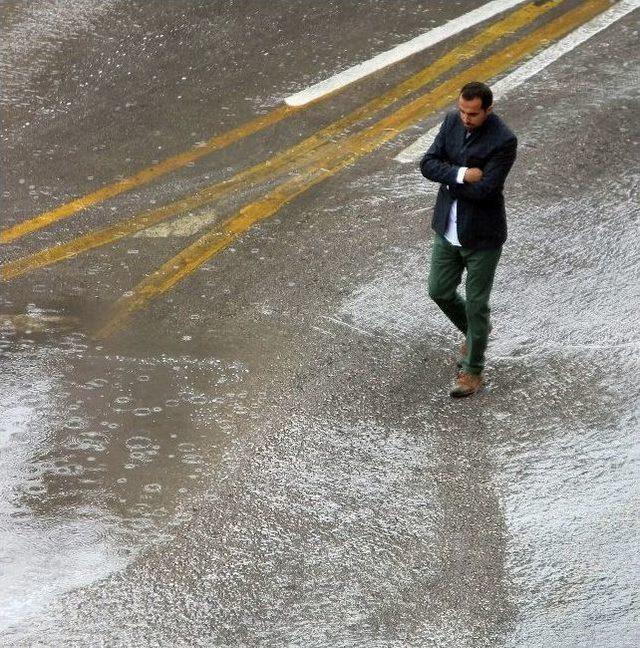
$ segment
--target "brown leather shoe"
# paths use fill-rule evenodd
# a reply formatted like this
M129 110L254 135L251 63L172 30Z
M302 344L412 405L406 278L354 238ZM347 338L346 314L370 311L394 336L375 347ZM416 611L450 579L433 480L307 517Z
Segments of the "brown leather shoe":
M463 372L461 372L456 379L456 383L454 387L450 392L450 396L456 398L469 396L480 390L484 383L482 375Z

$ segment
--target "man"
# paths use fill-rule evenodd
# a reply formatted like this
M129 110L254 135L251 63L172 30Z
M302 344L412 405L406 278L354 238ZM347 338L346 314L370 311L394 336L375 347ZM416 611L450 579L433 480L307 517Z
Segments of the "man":
M502 247L507 237L506 215L502 190L506 178L516 158L517 138L493 110L493 94L485 83L471 82L463 87L458 98L458 110L448 113L436 138L421 161L421 172L427 179L441 183L431 224L435 232L429 278L429 295L467 339L461 348L462 360L457 365L461 368L450 396L459 397L472 395L482 387L485 353L491 328L489 298ZM466 300L456 292L466 268Z

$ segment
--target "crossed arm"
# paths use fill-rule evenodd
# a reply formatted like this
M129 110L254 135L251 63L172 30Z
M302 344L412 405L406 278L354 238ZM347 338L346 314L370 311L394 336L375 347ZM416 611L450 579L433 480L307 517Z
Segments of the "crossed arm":
M430 180L448 185L450 192L454 199L482 200L494 192L501 189L510 170L516 158L517 141L515 137L509 140L493 153L485 165L484 169L459 167L450 163L445 150L445 132L447 128L447 116L436 138L422 159L420 166L422 174ZM460 169L466 169L461 179Z
M450 185L450 191L455 199L461 198L469 200L482 200L494 192L501 190L508 174L516 158L517 138L508 141L493 153L487 162L483 170L480 170L480 180L471 183L465 178L464 184ZM470 168L466 174L474 170Z

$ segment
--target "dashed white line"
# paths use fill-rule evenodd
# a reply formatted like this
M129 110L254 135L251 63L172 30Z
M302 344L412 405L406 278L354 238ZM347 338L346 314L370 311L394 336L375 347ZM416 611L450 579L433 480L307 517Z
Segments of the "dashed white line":
M348 85L377 71L434 45L464 30L522 3L525 0L493 0L476 9L471 11L404 43L350 68L310 87L286 98L285 102L291 106L301 106Z
M621 0L616 5L593 19L553 45L544 50L532 59L492 85L494 100L503 97L510 91L517 87L561 57L634 10L640 7L640 0ZM434 140L441 126L437 125L396 156L395 160L402 163L414 163L418 161Z

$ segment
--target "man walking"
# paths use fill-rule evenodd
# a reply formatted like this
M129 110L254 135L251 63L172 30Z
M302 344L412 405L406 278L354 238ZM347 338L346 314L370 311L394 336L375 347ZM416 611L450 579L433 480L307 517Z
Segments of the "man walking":
M470 396L482 388L485 353L491 328L489 300L496 269L507 234L506 216L502 191L505 180L516 158L517 138L493 111L493 96L489 87L482 82L470 82L463 87L458 98L458 110L448 113L437 136L421 161L421 172L428 179L441 184L436 201L432 223L435 232L429 278L429 295L466 338L461 350L460 371L450 395L454 397ZM465 268L467 272L465 285L466 300L457 293Z

